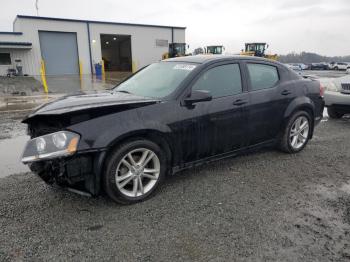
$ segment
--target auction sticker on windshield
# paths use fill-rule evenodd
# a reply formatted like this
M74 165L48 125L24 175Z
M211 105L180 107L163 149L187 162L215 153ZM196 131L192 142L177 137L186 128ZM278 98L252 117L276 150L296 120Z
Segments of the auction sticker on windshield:
M175 65L173 69L178 70L183 70L192 71L196 66L197 65L182 64L178 64L176 65Z

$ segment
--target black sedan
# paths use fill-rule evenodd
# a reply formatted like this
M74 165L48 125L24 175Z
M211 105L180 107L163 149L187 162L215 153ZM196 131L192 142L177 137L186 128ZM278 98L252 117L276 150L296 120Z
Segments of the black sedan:
M303 78L280 63L260 58L240 56L215 56L211 55L175 58L149 65L127 79L112 90L102 92L82 93L65 97L42 106L22 121L27 124L31 140L27 143L22 159L23 163L28 163L32 171L48 183L97 195L104 191L114 200L120 203L127 204L144 200L152 195L167 175L200 164L236 155L245 151L268 146L276 146L286 153L297 153L305 147L313 135L315 125L321 120L324 105L323 96L323 89L319 82Z
M312 63L310 67L311 70L329 70L329 68L328 64L324 63Z

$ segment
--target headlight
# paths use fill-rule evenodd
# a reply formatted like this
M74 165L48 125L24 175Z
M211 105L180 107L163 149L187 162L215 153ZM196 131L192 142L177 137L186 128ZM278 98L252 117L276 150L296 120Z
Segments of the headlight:
M40 136L37 140L36 138L36 147L38 152L44 152L46 147L46 142L44 138L40 138Z
M65 156L71 155L76 152L80 136L75 133L67 131L58 132L46 135L32 139L28 142L25 148L22 158L22 162L25 163L32 162L44 159L50 159Z
M60 149L64 149L67 143L67 135L63 132L60 132L53 134L52 137L53 142L56 147Z

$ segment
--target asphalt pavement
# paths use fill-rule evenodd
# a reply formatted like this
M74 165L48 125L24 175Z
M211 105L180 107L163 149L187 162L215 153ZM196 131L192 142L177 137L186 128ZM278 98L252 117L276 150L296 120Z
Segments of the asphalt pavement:
M13 174L0 179L0 261L95 261L99 260L106 261L345 261L350 259L350 117L331 121L326 118L317 128L313 139L301 153L294 155L285 154L273 149L269 149L217 162L183 172L167 179L155 196L146 202L129 206L117 205L105 197L89 198L50 187L30 172ZM10 114L0 120L0 142L25 135L25 126L18 123L22 115Z

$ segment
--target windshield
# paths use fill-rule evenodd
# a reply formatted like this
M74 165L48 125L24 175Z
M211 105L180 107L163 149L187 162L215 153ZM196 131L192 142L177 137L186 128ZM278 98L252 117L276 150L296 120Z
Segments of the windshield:
M119 92L124 92L133 94L141 96L157 98L162 98L167 96L177 89L180 84L186 77L197 65L186 63L161 62L152 64L142 70L124 82L123 82L114 89L114 91Z
M208 53L215 54L222 54L222 47L220 46L210 46L207 48L208 52Z
M174 50L175 54L181 56L181 55L185 55L185 44L175 44L174 46Z
M262 45L257 45L256 47L256 51L258 51L262 53L263 53L265 49L265 45L264 44Z
M262 52L262 54L265 50L265 44L248 44L247 47L247 51L252 51L250 52L255 51Z

